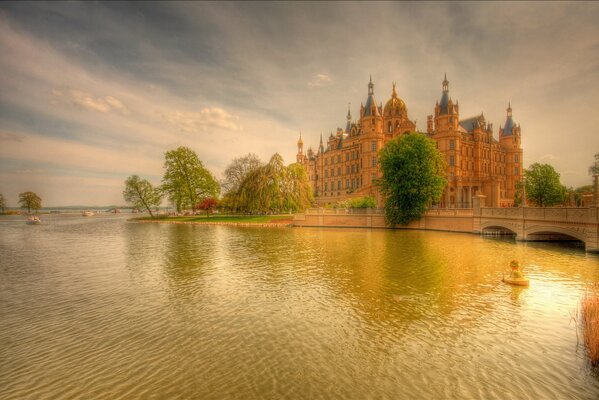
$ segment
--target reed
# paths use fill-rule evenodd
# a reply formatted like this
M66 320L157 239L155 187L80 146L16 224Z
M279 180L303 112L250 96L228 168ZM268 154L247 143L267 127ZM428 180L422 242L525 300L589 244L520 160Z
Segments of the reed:
M582 300L582 305L581 309L583 325L584 342L588 352L591 364L594 366L599 366L599 294L598 285L595 285L594 289L586 293Z

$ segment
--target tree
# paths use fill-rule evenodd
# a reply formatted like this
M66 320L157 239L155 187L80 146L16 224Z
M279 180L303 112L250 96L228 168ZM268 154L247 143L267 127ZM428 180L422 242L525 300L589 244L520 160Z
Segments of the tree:
M560 175L550 164L544 164L534 163L529 168L524 171L524 183L520 181L516 188L521 191L523 184L524 186L527 201L529 201L533 204L540 207L549 207L563 203L566 199L567 195L567 190L565 186L560 183Z
M186 147L180 147L175 150L172 150L165 153L165 160L164 167L166 170L163 179L162 191L167 194L170 201L175 205L178 213L184 208L191 207L194 212L195 208L200 199L210 197L217 197L220 190L218 183L212 174L205 168L195 152Z
M225 193L236 192L247 175L249 173L264 165L255 153L249 153L245 156L235 158L224 171L225 179L222 184L222 188Z
M447 183L445 176L445 163L442 155L438 150L434 141L419 133L404 134L388 142L379 153L379 160L383 177L377 183L385 197L385 217L388 224L393 225L399 224L404 225L421 218L429 205L440 200L443 190Z
M202 200L196 207L196 209L198 209L205 210L207 213L207 217L215 210L218 204L218 203L217 199L213 197L209 197Z
M300 211L312 204L313 200L311 187L304 167L300 164L295 163L286 167L281 156L276 152L267 164L253 170L248 173L241 183L230 204L234 204L235 210L251 213L266 213L286 211Z
M589 168L589 174L593 176L599 175L599 153L598 153L594 155L594 162Z
M162 198L162 196L159 188L154 188L152 184L145 179L143 179L136 175L132 175L125 180L125 189L123 192L124 199L138 209L145 209L149 212L151 217L153 218L152 208L160 205Z
M6 203L3 194L0 193L0 209L3 214L4 212L6 207Z
M29 191L25 192L19 194L19 201L18 201L23 209L27 209L29 214L33 210L39 210L42 206L42 199L34 192Z

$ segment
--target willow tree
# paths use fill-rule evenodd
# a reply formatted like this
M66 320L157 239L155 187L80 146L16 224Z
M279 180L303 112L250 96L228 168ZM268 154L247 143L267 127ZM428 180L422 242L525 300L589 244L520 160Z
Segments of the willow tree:
M304 168L299 164L292 164L286 167L281 156L276 152L267 164L249 172L241 183L235 195L237 210L252 213L265 213L295 211L303 210L311 204L313 200L311 188Z
M143 179L136 175L132 175L125 180L125 189L123 192L124 199L138 209L146 209L152 218L153 218L152 208L158 207L161 202L161 193L159 188L155 188L150 182L145 179Z
M29 214L33 210L39 210L42 206L42 199L34 192L29 191L25 192L19 194L19 201L18 201L23 209L27 209Z
M205 167L195 152L186 147L180 147L175 150L172 150L165 153L165 160L164 167L166 171L163 178L162 190L176 207L178 212L185 208L191 208L194 212L196 206L202 199L210 197L217 197L220 190L219 184L211 173Z
M447 183L445 176L445 162L434 141L419 133L413 133L406 135L402 135L388 142L379 153L379 161L383 177L377 182L385 198L385 215L387 223L393 226L397 224L404 225L421 218L427 208L431 204L440 200L443 190Z

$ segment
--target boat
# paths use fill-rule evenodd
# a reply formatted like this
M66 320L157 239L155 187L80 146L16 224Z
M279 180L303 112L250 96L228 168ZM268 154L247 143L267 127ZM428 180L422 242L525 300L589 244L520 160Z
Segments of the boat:
M529 280L522 274L522 269L517 261L513 259L510 263L511 270L508 277L502 274L502 282L513 285L520 286L529 286Z
M85 210L82 214L82 216L91 216L95 215L92 211L88 210Z
M31 216L27 219L26 223L30 225L37 225L41 224L41 219L37 216Z

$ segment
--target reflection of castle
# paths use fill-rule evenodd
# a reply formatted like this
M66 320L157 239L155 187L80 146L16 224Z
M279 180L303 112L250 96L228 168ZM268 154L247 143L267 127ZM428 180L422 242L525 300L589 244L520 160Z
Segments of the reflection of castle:
M487 197L487 206L509 206L513 204L514 186L522 174L522 150L520 146L520 127L512 121L512 108L508 106L505 126L499 129L499 141L493 138L492 124L487 124L483 115L459 121L459 105L449 97L448 82L445 78L441 100L435 105L435 115L427 118L427 135L435 140L446 161L448 185L440 203L441 207L471 207L473 195L479 192ZM351 198L369 195L375 197L381 206L382 200L373 182L380 174L377 159L378 151L390 140L400 135L415 131L415 124L408 117L406 104L397 95L394 83L391 96L384 107L375 103L372 79L369 81L367 102L361 106L359 121L353 123L349 108L345 130L338 128L336 134L331 133L325 146L321 137L319 148L316 153L310 148L304 154L301 134L298 143L297 161L305 166L318 204L323 205Z

